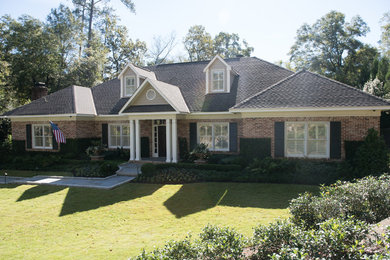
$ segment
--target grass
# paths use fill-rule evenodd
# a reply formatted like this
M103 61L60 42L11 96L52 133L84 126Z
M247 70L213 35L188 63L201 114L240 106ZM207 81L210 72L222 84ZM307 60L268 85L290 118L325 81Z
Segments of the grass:
M7 172L8 176L13 177L11 176L20 177L32 177L37 175L54 176L73 176L71 172L63 171L41 171L21 170L6 170L2 169L1 171L0 169L0 176L4 176L4 173Z
M140 254L142 249L151 250L155 246L161 246L171 239L183 239L189 231L196 236L207 223L233 227L247 236L252 236L252 228L260 223L266 224L278 218L285 218L289 216L287 208L289 200L306 191L318 191L316 186L246 183L202 183L178 185L167 185L130 183L112 190L105 190L57 187L53 186L0 185L0 259L64 259L124 259Z

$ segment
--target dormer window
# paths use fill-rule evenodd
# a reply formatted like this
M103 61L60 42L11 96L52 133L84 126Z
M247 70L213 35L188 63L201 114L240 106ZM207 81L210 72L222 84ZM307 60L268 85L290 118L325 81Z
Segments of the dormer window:
M136 80L134 76L126 76L125 79L125 88L124 90L125 96L132 96L135 91L137 87L136 86Z
M224 70L213 70L212 73L212 91L215 92L213 91L217 92L224 91Z

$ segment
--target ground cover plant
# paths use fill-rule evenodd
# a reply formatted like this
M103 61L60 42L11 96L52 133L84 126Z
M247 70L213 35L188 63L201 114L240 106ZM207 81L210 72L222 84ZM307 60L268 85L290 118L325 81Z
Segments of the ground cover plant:
M173 185L129 183L112 190L106 190L49 186L13 185L0 185L0 259L65 259L125 259L140 254L143 248L150 252L154 246L161 247L169 240L181 241L191 232L195 236L209 223L221 226L228 226L248 237L252 234L252 226L256 223L268 224L278 218L289 217L288 208L288 201L306 191L317 192L318 186L248 183L201 183ZM211 237L205 238L211 246Z
M290 205L292 217L287 220L281 220L267 225L261 224L254 228L253 237L245 244L246 239L239 233L232 229L213 226L208 226L199 234L199 238L192 239L188 237L184 240L168 242L164 247L148 252L144 252L134 259L141 260L178 259L293 259L388 259L390 255L390 227L383 233L373 232L374 225L369 225L390 217L390 208L389 204L390 194L390 178L388 174L378 177L369 177L353 182L339 182L329 187L322 187L319 196L306 193L293 200ZM204 236L210 238L210 241L203 241ZM251 247L244 247L249 243Z

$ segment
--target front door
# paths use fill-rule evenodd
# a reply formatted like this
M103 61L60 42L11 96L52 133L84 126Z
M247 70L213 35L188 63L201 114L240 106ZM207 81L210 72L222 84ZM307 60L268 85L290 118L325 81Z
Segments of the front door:
M158 156L161 157L166 157L166 126L158 126Z

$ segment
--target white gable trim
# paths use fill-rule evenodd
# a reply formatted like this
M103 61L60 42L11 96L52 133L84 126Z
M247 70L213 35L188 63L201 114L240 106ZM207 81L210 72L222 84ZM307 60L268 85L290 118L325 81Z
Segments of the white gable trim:
M155 85L151 80L147 78L142 84L135 92L122 108L119 112L119 115L122 115L124 110L129 106L130 106L132 102L145 87L147 84L148 83L152 86L155 91L163 97L166 102L174 108L176 112L174 113L180 113L180 111L175 104L172 103L170 99L165 96L159 89L159 88L155 86Z
M229 65L217 54L208 64L204 69L203 72L206 72L209 68L215 61L217 59L223 63L226 67L229 72L230 72L231 68L231 66Z

